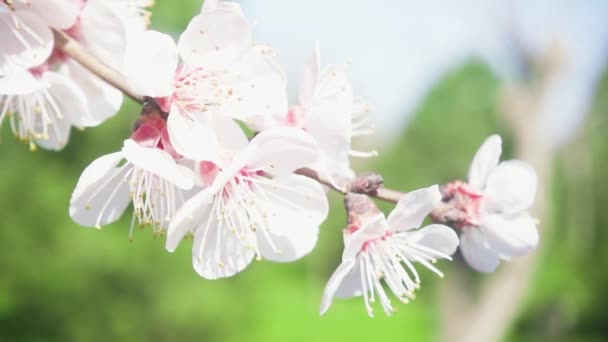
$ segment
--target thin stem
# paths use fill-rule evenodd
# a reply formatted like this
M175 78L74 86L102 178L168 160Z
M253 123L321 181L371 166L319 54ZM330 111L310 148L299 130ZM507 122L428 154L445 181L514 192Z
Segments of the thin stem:
M78 42L74 40L65 33L61 31L53 29L55 47L63 52L94 74L114 87L120 90L131 99L140 104L143 104L145 100L143 96L138 94L132 90L122 75L112 68L108 66L84 49Z

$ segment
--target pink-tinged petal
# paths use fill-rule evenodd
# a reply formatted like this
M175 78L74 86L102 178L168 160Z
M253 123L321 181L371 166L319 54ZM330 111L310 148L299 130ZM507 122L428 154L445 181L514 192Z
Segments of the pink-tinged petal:
M74 25L80 10L79 6L79 1L71 0L55 0L51 1L34 1L28 2L27 10L31 11L40 17L45 24L56 29L66 29Z
M117 165L123 158L122 153L116 152L101 157L92 162L84 171L79 179L70 201L70 217L79 224L88 227L99 227L113 222L119 218L126 209L130 202L129 191L129 185L125 178L126 173L129 171L129 165L118 169Z
M328 310L332 303L334 297L338 291L343 285L342 284L348 276L354 270L357 263L355 259L349 259L342 262L337 268L331 276L326 285L323 294L320 310L320 315L322 315ZM361 286L360 280L352 279L351 281L353 282L352 287Z
M88 0L80 16L80 25L79 29L80 41L91 53L106 64L114 68L119 69L123 67L125 49L127 45L127 30L125 21L120 17L115 2L104 0Z
M299 99L300 105L305 106L312 100L315 88L316 87L320 72L320 54L319 43L317 40L315 43L313 52L306 63L299 89Z
M459 240L457 235L454 230L444 225L438 224L433 224L416 231L408 232L408 241L442 253L449 256L455 252L459 244Z
M171 143L176 152L185 157L192 160L199 161L203 160L217 162L221 151L216 133L211 124L213 113L201 113L194 118L187 116L175 106L173 106L167 120L167 129Z
M498 254L487 246L487 244L481 232L477 228L469 227L463 233L460 237L460 250L465 260L471 267L479 272L483 272L486 273L495 271L500 262Z
M306 177L298 175L291 175L284 177L278 178L254 185L258 191L258 208L262 214L261 228L257 231L259 249L263 257L274 261L287 262L296 260L307 254L315 247L318 237L319 225L326 219L328 212L328 202L324 191L319 183ZM274 249L266 236L266 232L262 231L263 227L267 228L270 239L279 252Z
M487 212L509 213L517 213L526 210L532 206L535 198L537 186L537 177L533 168L528 164L522 161L516 160L511 160L499 164L489 175L484 193L484 207Z
M342 257L343 260L354 259L362 250L364 245L369 242L385 236L389 232L389 228L387 224L386 219L383 213L377 213L377 214L367 219L362 223L362 227L352 234L345 234L345 246Z
M441 201L442 197L437 185L433 185L433 186L415 191L409 192L400 199L395 208L389 215L387 221L392 231L404 231L420 227L423 221Z
M172 94L174 87L174 80L178 62L177 49L173 40L170 36L156 31L149 30L134 35L132 40L127 44L125 53L124 72L128 82L135 92L152 97L165 97Z
M25 95L37 91L48 88L49 84L43 79L39 79L35 77L28 71L24 69L15 69L0 78L0 94L5 95Z
M502 257L520 256L528 253L535 249L538 245L539 237L535 220L526 213L513 216L493 215L487 215L483 218L479 228L483 234L490 248L497 252Z
M243 162L251 169L262 170L276 176L287 175L299 168L309 165L314 162L318 154L318 146L313 137L309 134L298 128L275 128L262 132L253 138L248 146L243 152Z
M468 183L477 190L480 191L484 189L488 177L494 168L498 165L501 153L502 153L502 141L500 136L496 135L493 135L486 139L476 153L474 157L468 173Z
M0 12L0 42L2 42L2 50L0 54L0 76L10 73L13 69L27 69L41 65L48 58L52 51L54 42L52 33L48 26L35 14L25 10L14 11L14 18L11 13L5 12Z
M288 108L285 77L282 68L278 65L270 48L262 46L249 47L244 54L223 73L219 74L216 78L212 78L210 91L215 94L218 105L215 110L221 114L244 121L249 124L254 124L265 118L287 113Z
M193 172L185 166L177 164L170 154L157 148L153 148L143 147L139 145L134 141L129 139L124 142L124 146L122 150L125 159L137 167L156 175L172 183L178 187L187 190L192 188L193 184Z
M170 252L174 251L185 236L189 233L193 233L204 220L205 224L212 216L212 206L215 194L214 189L208 188L201 191L185 202L172 219L169 225L165 247Z
M80 127L93 127L100 124L117 113L122 105L123 97L122 92L113 87L88 71L78 64L71 61L66 64L60 71L69 77L82 91L86 95L88 111L75 115L73 125Z
M252 45L252 33L251 28L239 5L221 2L213 8L204 8L201 14L194 17L180 37L178 43L179 56L189 65L202 67L210 71L220 71L230 65Z
M197 229L194 236L193 255L193 266L197 273L202 277L208 279L215 279L229 277L245 269L252 261L254 256L254 252L244 246L236 235L231 231L225 222L218 221L216 217L212 217L213 222L207 230L203 225Z

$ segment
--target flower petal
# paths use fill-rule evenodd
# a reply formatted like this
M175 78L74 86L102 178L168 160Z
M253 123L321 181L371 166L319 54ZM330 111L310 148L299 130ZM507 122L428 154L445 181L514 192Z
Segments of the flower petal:
M264 131L254 137L246 148L239 157L243 163L251 169L262 170L272 175L278 176L290 174L299 168L309 165L314 162L318 154L318 146L313 137L309 134L298 128L281 127Z
M539 237L534 218L525 213L508 217L501 215L485 215L479 228L484 235L490 247L500 255L506 257L518 256L526 254L535 249L538 245Z
M522 161L516 160L511 160L499 164L489 175L484 193L484 202L485 210L489 212L514 213L518 213L531 207L535 198L537 186L537 177L533 168L528 164Z
M200 113L191 117L184 114L175 104L172 108L167 120L167 129L171 143L176 152L185 157L192 160L199 161L205 160L208 161L218 162L221 150L218 141L217 135L211 122L214 120L212 113Z
M249 124L254 124L279 114L287 113L288 107L287 103L286 82L283 71L274 58L274 54L269 47L255 46L250 48L241 57L224 72L215 77L210 79L210 90L217 95L216 103L220 103L215 110L221 114L244 121ZM257 130L260 127L251 127Z
M132 140L129 139L124 141L124 146L122 150L125 159L137 167L156 175L172 183L178 187L187 190L192 188L194 180L192 170L184 166L177 163L170 154L157 148L142 147Z
M252 31L239 5L231 3L221 2L215 6L203 7L203 11L192 19L178 41L178 48L179 54L186 64L194 66L199 66L211 71L218 71L227 67L246 51L252 44Z
M28 71L24 69L14 69L0 78L0 94L5 95L24 95L50 87L49 84L43 79L39 79L35 77Z
M148 30L135 35L126 47L125 56L124 72L128 82L135 92L152 97L162 97L169 96L173 91L175 75L178 63L177 49L173 40L170 36L156 31Z
M493 135L486 139L476 153L471 164L468 175L468 183L477 190L480 191L485 187L486 181L489 175L498 164L502 150L502 141L500 135Z
M51 1L33 1L29 2L26 8L36 14L49 26L58 29L66 29L74 25L80 10L78 1L70 0L55 0Z
M302 79L300 84L299 91L299 99L300 105L305 106L312 100L313 95L320 73L320 54L319 43L317 40L315 43L313 52L306 63Z
M459 244L459 240L457 235L454 230L444 225L438 224L432 224L419 230L409 232L408 240L412 242L442 253L448 255L452 255L456 250Z
M342 257L343 260L354 259L361 250L364 244L375 239L385 236L389 228L387 224L386 219L383 213L380 212L370 217L365 219L361 228L352 234L345 234L344 239L345 246Z
M318 237L319 226L327 216L329 208L325 193L319 183L306 177L298 175L290 175L286 177L274 179L265 183L255 183L259 193L258 202L258 208L264 218L260 227L266 227L272 243L277 247L280 252L275 251L269 242L265 232L261 228L257 232L259 249L263 257L274 261L287 262L296 260L307 254L315 247Z
M79 179L70 201L70 215L73 220L81 225L89 227L99 227L113 222L119 218L125 210L130 202L128 182L123 178L128 170L128 165L121 168L116 167L123 158L122 153L116 152L101 157L92 162L83 172Z
M197 273L204 278L209 279L217 279L231 276L241 271L250 264L254 256L254 252L243 245L234 233L229 230L226 224L218 226L213 224L207 229L200 227L196 231L194 236L193 255L193 266ZM217 222L215 218L212 219Z
M52 33L44 21L42 21L37 15L26 10L14 11L14 17L8 12L0 12L0 40L2 43L2 51L0 54L0 76L10 73L11 70L18 69L27 69L41 65L48 58L52 51L54 42Z
M342 262L337 268L331 276L326 285L323 294L320 310L320 315L322 315L328 310L332 303L334 297L339 288L342 287L342 284L345 279L354 269L357 263L355 259L349 259ZM360 287L360 280L353 279L354 283L351 285Z
M488 247L482 234L476 227L469 227L464 231L460 237L460 250L466 262L474 269L480 272L492 272L496 270L500 262L498 254Z
M86 96L88 110L73 116L73 125L79 127L93 127L98 125L118 112L122 104L123 98L122 92L118 90L91 73L75 62L69 61L60 71L68 76L82 91Z
M404 231L420 227L426 216L430 214L435 207L440 203L442 197L437 185L432 185L434 186L406 193L399 201L394 209L389 215L387 221L392 231Z
M173 252L184 237L189 233L193 233L203 220L205 218L211 217L212 206L215 194L214 189L210 188L206 188L195 195L184 203L171 220L167 233L167 237L165 247L169 252Z

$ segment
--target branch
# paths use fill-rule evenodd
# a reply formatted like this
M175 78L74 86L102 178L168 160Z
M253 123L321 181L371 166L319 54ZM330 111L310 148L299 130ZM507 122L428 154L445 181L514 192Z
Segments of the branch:
M137 103L144 105L146 101L146 97L136 93L128 84L124 76L95 57L76 41L63 32L58 30L53 30L56 48L60 50L73 59L89 71L122 92ZM350 185L345 188L340 188L335 185L328 179L319 175L317 171L309 168L300 168L296 173L310 178L340 193L345 194L349 192L353 192L365 194L388 202L397 203L405 193L392 189L382 188L382 179L378 174L366 173L361 175Z
M102 62L81 46L78 42L74 40L65 33L61 31L53 29L55 48L60 50L80 64L85 68L117 89L121 90L127 96L139 104L144 104L145 98L132 90L122 75L112 68Z

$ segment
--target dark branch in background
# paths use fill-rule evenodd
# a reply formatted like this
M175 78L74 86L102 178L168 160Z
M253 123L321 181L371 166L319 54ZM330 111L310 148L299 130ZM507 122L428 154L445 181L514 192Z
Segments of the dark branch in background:
M70 37L66 33L57 30L53 30L55 47L60 50L90 71L111 85L120 90L131 99L140 104L143 104L145 100L144 96L135 93L130 87L122 75L112 68L106 65L101 61L92 55L77 42Z

